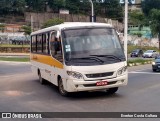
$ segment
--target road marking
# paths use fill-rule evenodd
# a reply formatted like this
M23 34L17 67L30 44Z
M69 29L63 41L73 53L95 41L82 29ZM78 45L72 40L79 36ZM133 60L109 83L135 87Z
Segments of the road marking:
M134 71L130 72L127 73L129 73L142 74L151 74L156 75L160 75L160 73L147 72L141 72Z

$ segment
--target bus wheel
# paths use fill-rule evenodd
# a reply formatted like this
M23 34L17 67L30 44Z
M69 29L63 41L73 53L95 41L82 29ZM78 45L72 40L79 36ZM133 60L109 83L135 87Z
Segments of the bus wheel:
M38 71L39 82L43 85L44 83L45 85L45 81L42 77L40 71Z
M59 91L62 96L68 96L69 92L68 92L65 90L64 89L63 82L61 78L59 78L58 83L58 87Z
M117 92L118 91L118 87L114 87L116 88L111 88L107 89L107 94L113 94Z

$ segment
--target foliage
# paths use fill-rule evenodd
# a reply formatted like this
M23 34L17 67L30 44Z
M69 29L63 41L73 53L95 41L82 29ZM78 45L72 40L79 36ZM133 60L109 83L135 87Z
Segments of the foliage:
M153 35L154 34L155 35L159 34L160 36L160 10L154 9L152 9L149 14L150 18L150 22Z
M143 59L135 59L133 60L128 60L127 64L129 65L130 64L135 64L136 66L136 63L142 64L149 63L154 60L152 59L145 60Z
M0 31L4 32L5 26L5 24L0 24Z
M159 51L160 49L160 10L156 9L152 9L149 14L151 22L151 28L152 32L154 35L158 35L159 43Z
M54 11L52 12L58 13L60 9L67 9L69 10L71 14L81 14L90 15L91 13L91 5L89 1L90 0L0 0L0 14L3 15L9 14L24 13L25 11L34 12L45 12L47 7L47 6L51 8ZM95 15L99 15L105 17L121 20L122 22L123 18L123 12L122 7L119 3L119 0L93 0L94 5Z
M53 18L55 19L51 19L44 23L42 27L43 28L44 28L56 25L60 24L64 22L63 20L58 18Z
M64 8L65 6L65 1L63 0L48 0L48 4L53 11L55 12L59 12L59 10Z
M9 48L13 47L13 48L17 47L15 48L22 48L22 45L18 45L8 44L1 44L0 47L4 47ZM28 47L29 49L30 45L23 45L23 47Z
M160 0L143 0L142 3L142 9L146 16L148 16L150 11L151 10L155 8L156 9L160 9Z
M130 24L135 25L143 25L145 22L145 18L144 14L140 11L136 10L129 12L129 16Z
M26 6L29 8L26 10L30 11L35 12L44 12L46 8L47 2L47 0L25 0L26 2Z
M0 57L0 61L10 61L23 62L28 62L30 60L29 57L20 58L16 57Z
M31 33L31 27L29 26L22 26L22 28L24 31L25 35L30 35Z
M137 35L139 37L143 36L142 35L142 33L138 32L139 33L135 33L132 35Z
M123 20L123 10L121 5L120 7L119 0L104 0L104 4L103 2L102 4L104 8L102 9L105 9L105 13L106 17L114 19L117 19L121 21Z
M23 13L24 12L26 3L25 0L1 0L0 3L0 14L2 15L11 13L15 14L16 13Z

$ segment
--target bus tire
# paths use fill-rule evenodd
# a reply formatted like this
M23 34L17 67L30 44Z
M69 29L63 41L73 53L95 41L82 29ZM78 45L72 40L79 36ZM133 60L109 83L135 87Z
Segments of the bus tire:
M39 81L43 86L45 84L45 80L42 78L40 70L38 70L38 73Z
M64 89L63 82L61 78L58 78L58 87L59 93L63 96L68 96L69 94L70 93L65 90Z
M118 87L113 87L115 88L111 88L107 89L107 94L113 94L117 92L118 91Z

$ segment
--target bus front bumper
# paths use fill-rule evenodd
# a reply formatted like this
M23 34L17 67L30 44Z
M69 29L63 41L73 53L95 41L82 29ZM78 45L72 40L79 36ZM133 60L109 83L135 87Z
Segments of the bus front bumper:
M123 86L127 85L128 81L128 77L125 75L120 76L115 78L109 79L98 80L98 79L93 81L92 79L92 81L86 80L81 81L79 80L72 80L70 79L66 80L66 85L65 90L69 92L85 91L89 91L104 90L109 88L120 87L118 86ZM107 85L99 86L96 85L98 81L99 82L101 81L107 81Z

